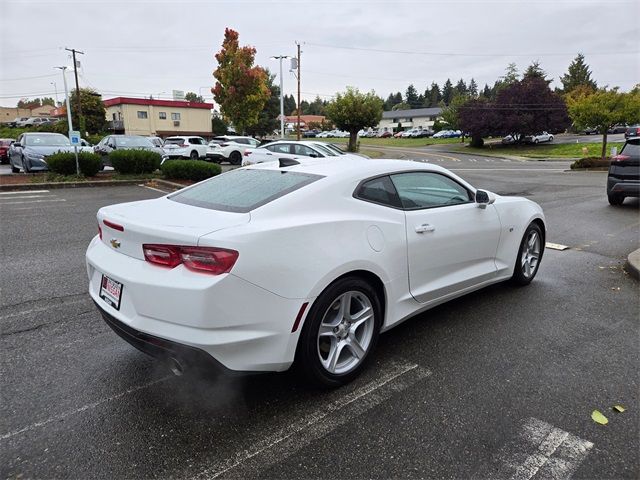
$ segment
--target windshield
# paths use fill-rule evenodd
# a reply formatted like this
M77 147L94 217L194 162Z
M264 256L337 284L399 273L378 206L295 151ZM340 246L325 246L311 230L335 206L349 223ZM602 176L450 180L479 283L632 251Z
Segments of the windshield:
M248 169L238 169L215 177L203 183L176 193L167 198L177 202L209 209L229 212L246 213L307 185L323 177L317 175L278 170Z
M35 134L33 135L25 135L24 140L24 144L27 146L69 146L70 142L68 138L61 134L47 134L39 135Z
M153 147L153 146L148 138L137 136L125 136L121 137L115 137L115 142L117 147Z

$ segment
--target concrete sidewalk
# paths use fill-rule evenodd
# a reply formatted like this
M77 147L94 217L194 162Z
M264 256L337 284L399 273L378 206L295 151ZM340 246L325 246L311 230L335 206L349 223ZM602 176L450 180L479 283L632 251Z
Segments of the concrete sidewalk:
M628 272L632 276L637 279L640 279L640 249L637 249L629 254L626 261L625 268Z

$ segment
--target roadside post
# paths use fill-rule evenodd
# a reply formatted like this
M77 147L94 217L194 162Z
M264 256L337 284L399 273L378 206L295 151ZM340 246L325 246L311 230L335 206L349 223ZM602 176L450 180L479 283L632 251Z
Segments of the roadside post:
M67 119L68 123L69 139L72 145L73 145L71 138L72 133L76 133L79 137L79 132L73 130L72 122L71 109L66 78L66 66L62 66L60 67L55 67L62 71L66 101ZM78 157L77 146L74 146L75 155L76 161L76 174L79 175L80 174ZM78 138L78 145L80 144L80 140Z

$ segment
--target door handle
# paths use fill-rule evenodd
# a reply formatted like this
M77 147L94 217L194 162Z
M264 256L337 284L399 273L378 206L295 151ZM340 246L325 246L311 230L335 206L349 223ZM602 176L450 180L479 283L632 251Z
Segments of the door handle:
M415 231L418 233L422 233L431 232L435 231L435 226L428 224L423 224L415 227Z

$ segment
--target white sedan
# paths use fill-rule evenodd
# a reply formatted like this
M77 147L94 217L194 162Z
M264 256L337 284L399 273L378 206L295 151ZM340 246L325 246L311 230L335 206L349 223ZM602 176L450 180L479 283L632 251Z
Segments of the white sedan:
M379 334L430 308L491 284L508 280L523 286L533 281L545 248L545 220L541 207L525 198L501 196L477 189L453 173L439 166L402 160L370 160L352 157L345 159L326 158L297 161L288 159L237 169L160 198L104 207L97 214L99 233L90 243L86 255L90 294L111 329L140 350L168 361L175 374L196 366L246 372L285 371L295 364L313 383L329 387L342 385L358 375L372 356Z
M346 153L335 146L327 143L316 141L295 141L282 140L275 141L257 148L249 149L245 150L242 162L242 166L275 161L281 158L295 159L333 157L345 157L354 156L355 154Z
M536 144L543 142L552 142L553 140L553 135L549 134L548 132L544 131L545 132L538 133L534 135L525 136L523 140L527 143L531 143Z

